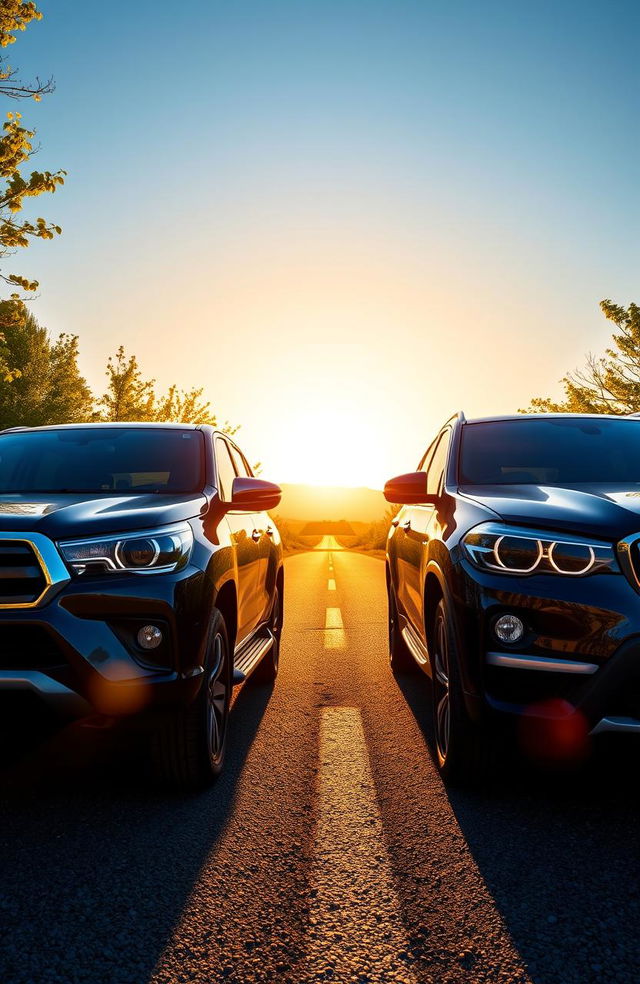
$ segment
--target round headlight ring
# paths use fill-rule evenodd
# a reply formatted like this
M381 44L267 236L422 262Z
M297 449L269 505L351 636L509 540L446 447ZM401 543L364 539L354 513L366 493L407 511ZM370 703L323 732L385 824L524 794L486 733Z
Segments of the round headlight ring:
M555 541L548 547L547 555L549 562L555 571L560 574L567 576L580 576L585 574L595 565L595 552L592 546L584 544L589 552L589 559L585 567L580 570L566 570L560 567L554 558L554 551L557 546L565 546L569 545L580 546L584 545L579 543L571 544L559 543Z
M152 537L138 537L123 540L119 542L116 551L116 555L119 562L123 568L133 570L143 570L153 567L160 553L160 547L156 539ZM125 552L133 547L137 543L143 543L151 547L149 553L150 559L144 563L134 563L131 558L125 560Z
M494 557L499 568L511 573L524 574L530 573L535 570L543 556L543 547L541 541L537 539L525 537L509 534L508 539L519 539L529 543L535 542L537 546L537 555L533 564L527 568L520 568L510 567L504 563L500 556L499 550L501 544L507 535L505 534L499 536L494 545L493 550Z

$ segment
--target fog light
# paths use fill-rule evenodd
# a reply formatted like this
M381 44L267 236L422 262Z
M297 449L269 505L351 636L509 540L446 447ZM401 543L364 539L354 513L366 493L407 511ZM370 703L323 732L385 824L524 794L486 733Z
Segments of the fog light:
M518 642L524 637L524 625L520 618L514 615L508 614L499 617L494 624L494 632L500 642L513 644Z
M140 647L146 650L151 650L155 649L162 643L163 639L162 631L157 626L149 624L142 627L137 634L137 640Z

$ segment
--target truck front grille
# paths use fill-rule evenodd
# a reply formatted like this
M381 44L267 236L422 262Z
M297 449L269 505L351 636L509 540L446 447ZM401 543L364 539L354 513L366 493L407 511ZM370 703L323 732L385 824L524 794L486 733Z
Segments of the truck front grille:
M0 606L14 606L34 604L44 591L48 584L37 554L31 544L23 540L0 540Z

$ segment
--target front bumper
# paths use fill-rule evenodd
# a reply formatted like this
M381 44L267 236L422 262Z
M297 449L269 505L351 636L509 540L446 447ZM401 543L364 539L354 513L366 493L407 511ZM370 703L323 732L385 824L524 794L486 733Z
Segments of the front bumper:
M190 565L179 573L151 575L121 574L69 579L47 603L28 609L0 609L0 693L21 690L36 694L62 715L76 717L94 713L121 716L129 716L187 703L195 697L201 685L203 655L213 593L204 572ZM158 651L145 652L135 643L136 628L147 623L159 624L165 640Z
M463 561L455 571L453 598L463 681L468 708L475 718L510 719L538 711L554 701L564 701L582 714L589 730L623 730L620 722L624 717L630 731L635 720L640 731L640 597L623 574L603 574L580 578L545 575L525 577L485 574ZM492 630L496 618L503 613L517 614L527 627L521 644L502 645Z

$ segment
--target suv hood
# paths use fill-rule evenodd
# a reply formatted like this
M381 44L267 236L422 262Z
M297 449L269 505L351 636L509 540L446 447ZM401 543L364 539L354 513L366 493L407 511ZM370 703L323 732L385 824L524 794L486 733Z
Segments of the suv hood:
M609 541L617 541L640 530L640 486L616 486L583 485L579 489L539 485L523 485L465 486L460 488L460 493L489 509L506 522L532 527L590 535Z
M185 520L199 515L208 502L204 494L190 495L176 495L151 493L120 495L112 493L97 494L76 493L54 494L0 494L0 530L10 532L40 532L55 540L95 536L105 534L147 529Z

